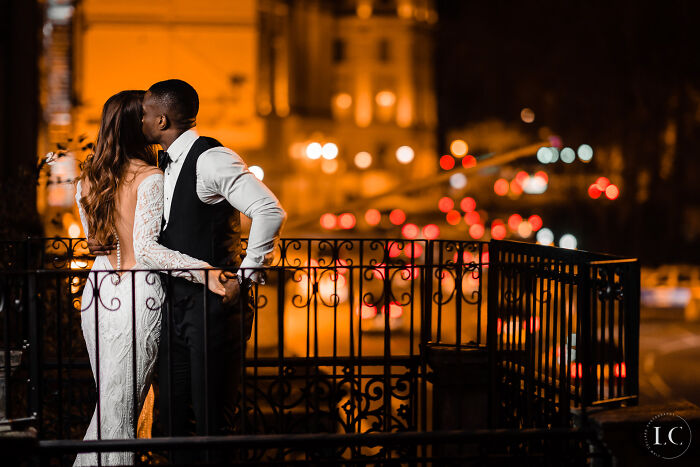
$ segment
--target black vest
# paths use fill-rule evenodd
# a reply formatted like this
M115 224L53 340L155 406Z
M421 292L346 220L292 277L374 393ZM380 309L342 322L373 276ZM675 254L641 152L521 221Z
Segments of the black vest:
M240 212L224 200L213 205L202 202L196 193L196 172L197 162L200 155L209 149L222 146L219 142L212 138L199 136L186 156L174 189L167 227L161 232L160 243L164 246L207 262L213 266L236 268L240 266L242 249L241 240Z

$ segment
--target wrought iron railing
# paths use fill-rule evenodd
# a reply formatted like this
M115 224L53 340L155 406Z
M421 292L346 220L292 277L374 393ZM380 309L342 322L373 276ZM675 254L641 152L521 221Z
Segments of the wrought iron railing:
M485 458L503 448L461 448L454 435L427 434L433 432L432 368L427 364L426 349L484 349L490 344L492 400L506 403L493 404L492 427L557 427L568 416L570 408L605 401L627 402L636 396L635 340L639 330L632 318L639 303L628 297L622 315L601 310L601 302L635 294L634 269L626 270L620 283L620 265L637 263L620 261L612 280L607 276L612 294L592 294L588 303L582 296L573 302L597 310L571 318L571 308L559 307L554 312L518 306L513 290L525 290L526 301L545 292L550 308L555 288L542 288L543 281L562 282L568 272L576 290L608 291L601 281L607 264L592 262L604 258L556 249L509 242L434 241L378 239L284 239L279 242L273 263L266 271L268 282L254 288L255 317L240 376L242 390L236 404L235 429L239 435L264 435L268 447L278 441L277 449L253 449L240 453L241 444L216 437L209 444L226 446L247 462L333 459L348 463L393 458L419 460ZM2 327L7 418L36 425L46 453L86 451L85 444L63 441L81 439L97 398L80 326L81 295L92 261L83 239L30 239L24 242L0 242L0 323ZM533 345L549 349L566 334L562 347L567 355L574 347L567 323L566 332L553 335L526 328L516 336L515 325L539 314L541 325L566 316L579 332L580 363L587 368L577 380L571 380L569 367L532 351ZM614 339L596 337L612 320L625 328L609 327L624 340L626 381L598 378L594 365L601 354L593 349L610 349ZM168 428L154 424L153 440L141 440L125 446L151 457L193 443L160 437ZM348 437L347 443L322 454L306 447L304 436L326 432ZM544 451L548 434L541 430L541 441L508 448L509 454L536 455ZM397 450L397 442L368 435L425 433L426 437ZM532 265L554 261L562 271L555 274L527 272ZM106 440L88 445L103 450L116 441ZM8 363L12 355L21 355L21 362L15 370ZM587 447L578 443L581 459L587 458ZM557 261L534 259L534 252ZM589 271L590 280L580 279L581 272ZM488 303L488 315L481 305Z

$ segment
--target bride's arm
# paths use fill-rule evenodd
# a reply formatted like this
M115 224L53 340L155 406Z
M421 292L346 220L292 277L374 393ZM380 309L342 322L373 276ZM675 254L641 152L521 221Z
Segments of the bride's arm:
M137 201L135 211L133 238L134 250L137 262L151 269L195 269L211 267L208 263L162 246L157 241L160 233L161 223L163 216L163 173L156 173L143 179L137 189ZM182 277L201 284L205 283L205 271L181 271L173 272L173 276ZM211 275L209 287L216 285L211 283L215 276Z

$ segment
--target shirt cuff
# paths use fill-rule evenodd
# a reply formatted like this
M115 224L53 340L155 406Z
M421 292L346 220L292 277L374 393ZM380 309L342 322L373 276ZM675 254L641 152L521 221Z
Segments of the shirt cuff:
M262 265L258 264L246 257L241 264L238 271L235 273L244 279L250 279L251 281L261 285L265 285L265 276L263 271L254 269L262 267Z

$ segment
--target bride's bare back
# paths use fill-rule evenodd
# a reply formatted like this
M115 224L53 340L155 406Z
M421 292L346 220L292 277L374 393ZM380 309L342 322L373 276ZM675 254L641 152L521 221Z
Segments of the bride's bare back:
M121 270L132 269L137 264L133 240L134 223L138 194L138 188L142 181L152 174L163 174L161 170L138 159L132 159L127 167L125 176L119 186L115 202L115 229L119 239L121 259ZM113 268L117 269L117 250L107 256ZM88 181L81 186L81 196L86 196L89 189Z

